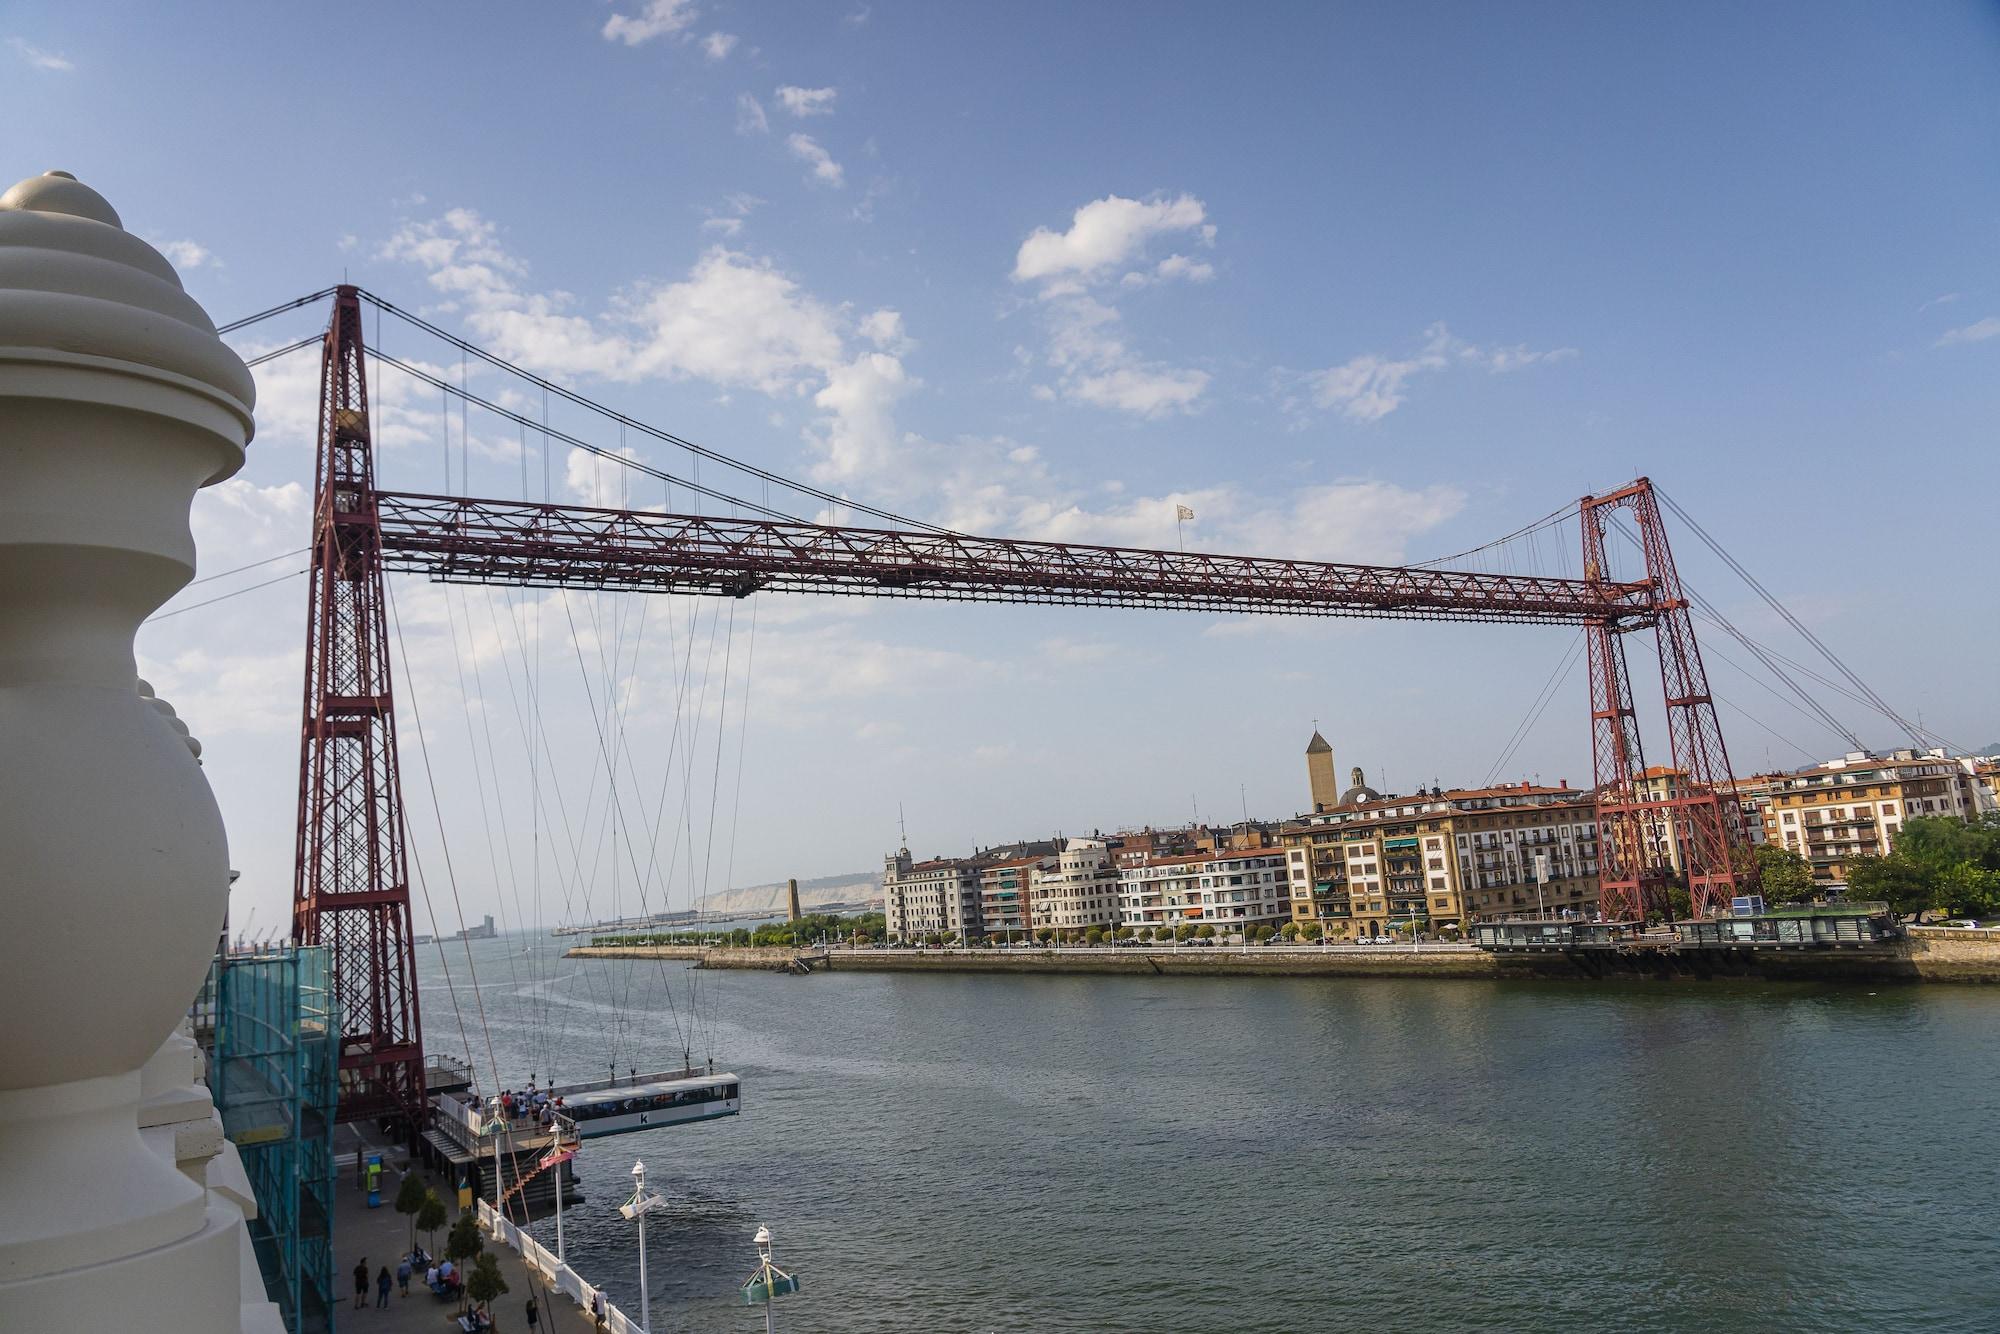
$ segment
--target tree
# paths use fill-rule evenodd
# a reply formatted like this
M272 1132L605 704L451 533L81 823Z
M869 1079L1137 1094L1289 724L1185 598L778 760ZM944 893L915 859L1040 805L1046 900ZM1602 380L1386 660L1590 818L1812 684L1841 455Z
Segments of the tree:
M1185 941L1193 937L1197 934L1194 927L1186 923L1181 923L1174 928L1174 938L1178 941ZM1212 936L1212 928L1208 929Z
M509 1291L509 1287L500 1271L497 1258L489 1253L482 1253L477 1256L471 1273L466 1282L466 1292L471 1301L482 1304L489 1303L499 1296Z
M1924 912L1936 907L1937 889L1934 875L1923 866L1901 852L1879 857L1857 857L1845 863L1847 894L1850 900L1885 902L1896 916L1911 915L1920 923Z
M1203 939L1213 939L1217 933L1214 925L1204 923L1195 929L1195 937Z
M405 1172L393 1204L396 1212L411 1216L410 1240L411 1249L415 1248L416 1217L431 1193L423 1180L414 1172Z
M1300 935L1309 940L1318 940L1324 935L1324 926L1316 920L1310 920L1300 925Z
M1299 938L1302 929L1300 923L1296 921L1287 921L1281 929L1281 934L1288 942L1295 941Z
M1255 930L1254 935L1258 943L1267 942L1277 934L1277 929L1267 923L1259 925Z
M1935 899L1951 918L1978 919L2000 911L2000 872L1989 870L1970 861L1961 861L1937 874Z
M1128 925L1119 925L1114 932L1115 937L1119 939L1130 939L1134 937L1135 933L1134 928Z
M1051 943L1055 938L1056 932L1051 928L1047 926L1035 929L1035 938L1045 946Z
M480 1229L476 1210L468 1209L453 1223L447 1236L445 1256L462 1265L484 1251L484 1237Z
M1810 901L1817 892L1811 864L1797 852L1767 842L1756 846L1753 853L1761 892L1768 904L1789 904Z
M413 1219L413 1231L422 1231L426 1237L426 1250L434 1249L435 1244L435 1231L446 1223L448 1215L445 1205L433 1189L426 1189L423 1200Z

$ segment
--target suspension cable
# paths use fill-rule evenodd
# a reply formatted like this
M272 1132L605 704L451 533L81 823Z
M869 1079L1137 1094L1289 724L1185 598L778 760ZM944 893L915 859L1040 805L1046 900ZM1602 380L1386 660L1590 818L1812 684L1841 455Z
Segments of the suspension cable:
M1869 686L1836 654L1737 560L1667 493L1656 486L1654 491L1680 521L1782 618L1825 658L1832 667L1869 701L1872 707L1902 728L1909 737L1920 744L1938 744L1951 751L1961 751L1941 737L1904 717L1890 706L1886 700Z
M621 413L562 385L535 374L425 320L364 289L358 289L361 298L468 355L515 376L569 402L674 447L835 506L861 512L893 524L946 534L953 530L877 507L798 481L742 461ZM731 503L747 503L713 492L702 492Z
M769 518L794 522L806 522L795 516L690 482L655 466L630 458L557 429L540 425L524 416L398 359L370 348L367 354L380 364L393 367L448 396L456 396L467 402L524 427L531 426L547 438L552 438L605 460L655 478L680 485L724 502L752 509Z

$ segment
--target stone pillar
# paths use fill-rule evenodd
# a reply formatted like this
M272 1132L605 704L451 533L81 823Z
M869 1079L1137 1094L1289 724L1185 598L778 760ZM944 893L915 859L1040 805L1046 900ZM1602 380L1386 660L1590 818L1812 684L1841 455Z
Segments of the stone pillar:
M788 912L790 921L798 921L802 915L797 878L792 878L787 880Z
M156 1129L203 1119L168 1109L189 1099L190 1053L172 1036L200 985L224 918L229 867L221 813L185 738L139 689L132 646L138 625L194 575L189 513L194 492L237 471L252 430L253 379L157 251L127 231L101 195L61 173L48 173L0 194L0 754L0 882L7 920L0 951L0 1329L144 1329L155 1334L239 1329L241 1215L141 1136L141 1101Z

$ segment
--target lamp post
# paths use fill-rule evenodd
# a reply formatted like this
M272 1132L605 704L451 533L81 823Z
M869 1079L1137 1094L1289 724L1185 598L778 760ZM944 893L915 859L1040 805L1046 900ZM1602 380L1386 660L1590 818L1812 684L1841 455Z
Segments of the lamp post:
M768 1227L761 1224L755 1235L754 1239L760 1263L767 1276L773 1264L772 1235ZM768 1334L774 1334L774 1302L766 1300L765 1304L766 1328Z
M772 1235L768 1227L760 1226L754 1238L759 1260L758 1269L745 1281L740 1290L741 1301L747 1305L764 1305L767 1334L774 1334L774 1314L771 1308L777 1298L797 1292L801 1286L798 1278L778 1268L773 1261Z
M658 1194L647 1194L645 1182L645 1169L643 1161L636 1161L630 1171L636 1187L632 1199L619 1210L627 1220L637 1220L639 1227L639 1279L641 1291L641 1334L650 1334L650 1298L648 1285L645 1214L663 1205L664 1201Z

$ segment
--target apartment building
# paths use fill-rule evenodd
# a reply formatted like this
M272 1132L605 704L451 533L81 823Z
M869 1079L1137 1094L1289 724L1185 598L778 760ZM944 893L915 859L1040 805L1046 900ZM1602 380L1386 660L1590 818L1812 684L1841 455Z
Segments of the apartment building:
M1119 916L1120 873L1103 838L1070 838L1052 866L1034 873L1029 924L1034 928L1050 927L1062 931L1081 930L1093 926L1117 926Z
M1290 915L1290 885L1285 848L1258 847L1158 857L1120 870L1119 924L1135 928L1212 925L1223 934L1240 933L1263 925L1280 926Z
M1597 841L1592 794L1567 787L1539 787L1526 783L1500 788L1432 790L1407 796L1380 796L1356 780L1357 799L1298 819L1282 829L1292 919L1319 922L1333 934L1373 935L1413 921L1429 931L1463 926L1476 918L1595 911L1597 900ZM1538 855L1544 859L1548 883L1538 883Z
M1044 855L1005 857L979 866L979 894L982 929L987 936L1004 940L1025 939L1033 928L1032 906L1035 877L1042 869L1054 869L1055 858Z
M883 883L886 930L892 939L912 940L934 933L969 939L982 935L981 890L981 866L974 859L940 858L916 863L906 847L885 857Z
M1764 816L1766 840L1801 854L1812 864L1815 880L1827 888L1845 885L1847 863L1857 857L1886 855L1894 850L1895 836L1905 819L1939 815L1972 820L1983 806L1977 772L1942 752L1905 749L1881 754L1861 751L1774 778Z

